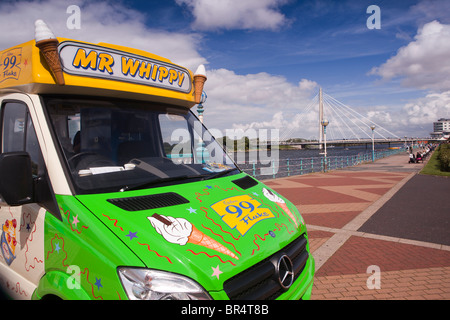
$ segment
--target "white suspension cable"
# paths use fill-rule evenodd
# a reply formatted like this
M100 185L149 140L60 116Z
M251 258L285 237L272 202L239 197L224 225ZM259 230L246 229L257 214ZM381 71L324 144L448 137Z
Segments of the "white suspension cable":
M352 130L348 125L346 121L343 120L341 116L329 102L327 99L328 98L325 98L325 102L328 107L335 113L336 113L343 124L348 127L349 130L355 135L355 134ZM346 136L342 131L341 126L338 126L339 130L341 130L341 133L343 138L347 138L347 134Z
M355 121L352 121L357 128L365 135L369 138L371 138L371 137L367 132L366 128L370 127L363 121L358 117L351 113L355 110L350 109L352 108L345 109L338 107L340 106L336 104L337 107L340 108L341 112L345 113L343 114L347 113L351 116L352 116ZM364 128L360 126L355 122L359 122L357 121L361 122L364 127ZM329 95L328 97L330 97Z
M353 129L350 128L346 122L345 123L350 130L354 136L358 141L361 140L353 130ZM341 113L354 125L358 127L358 125L349 117L348 116L346 113ZM328 105L330 105L329 102Z
M356 111L347 106L334 98L326 94L327 96L328 97L333 100L337 103L341 105L345 108L355 113L360 117L366 120L370 123L374 125L378 128L386 132L395 137L400 139L397 135L391 132L380 125L376 123L368 118L362 115ZM385 139L387 139L388 138L384 137L380 132L376 132L380 135Z

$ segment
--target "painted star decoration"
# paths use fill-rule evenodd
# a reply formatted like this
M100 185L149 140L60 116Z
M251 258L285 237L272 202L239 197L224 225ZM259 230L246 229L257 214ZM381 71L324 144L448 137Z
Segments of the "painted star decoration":
M128 235L125 235L130 238L131 241L133 238L138 238L137 233L138 232L132 232L130 230Z
M198 209L194 209L191 207L187 209L185 209L189 211L189 213L197 213L196 210Z
M78 215L74 217L73 216L73 220L72 224L76 225L75 226L76 229L77 227L78 222L79 224Z
M101 283L101 277L99 280L96 276L95 279L96 277L96 281L94 285L98 287L98 290L100 290L100 287L103 287Z
M212 275L210 276L212 277L216 276L219 281L219 279L220 274L224 273L221 270L220 272L219 266L218 264L216 268L212 267L213 271Z

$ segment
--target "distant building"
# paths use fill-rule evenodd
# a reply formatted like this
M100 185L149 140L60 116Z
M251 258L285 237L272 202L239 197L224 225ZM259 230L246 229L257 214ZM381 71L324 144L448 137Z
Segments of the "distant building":
M437 122L433 122L433 132L430 133L431 137L434 138L439 138L448 135L450 135L450 119L440 118Z

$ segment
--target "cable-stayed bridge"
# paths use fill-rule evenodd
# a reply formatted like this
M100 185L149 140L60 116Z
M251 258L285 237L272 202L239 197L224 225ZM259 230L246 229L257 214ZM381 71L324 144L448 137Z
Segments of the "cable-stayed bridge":
M401 137L381 125L373 120L346 105L329 95L323 92L321 88L319 92L311 101L307 108L293 117L298 126L293 126L284 130L280 130L279 143L285 145L317 145L321 148L326 138L327 144L358 144L385 143L389 144L408 143L413 143L424 140L428 141L433 140L428 138L415 138ZM293 139L301 129L300 124L308 123L308 120L310 125L318 129L316 134L308 140ZM311 115L315 116L316 120L311 120Z

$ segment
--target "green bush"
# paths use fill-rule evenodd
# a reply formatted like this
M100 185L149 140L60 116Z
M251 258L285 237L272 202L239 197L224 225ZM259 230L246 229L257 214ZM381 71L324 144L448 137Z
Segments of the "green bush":
M439 147L439 154L438 158L440 162L440 164L441 170L446 172L450 171L450 144L444 144Z

